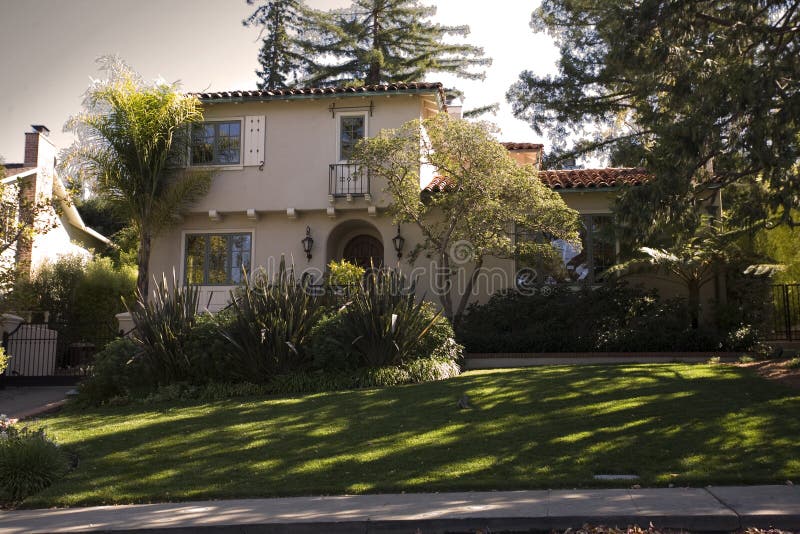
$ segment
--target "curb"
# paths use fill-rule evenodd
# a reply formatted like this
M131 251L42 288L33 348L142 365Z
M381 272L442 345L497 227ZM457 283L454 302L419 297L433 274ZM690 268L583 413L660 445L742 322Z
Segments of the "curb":
M612 489L606 490L559 490L416 494L401 494L254 499L11 511L0 513L0 531L11 534L35 532L95 532L180 534L193 532L302 534L315 532L338 533L433 533L520 532L563 530L588 524L622 528L636 524L645 529L652 523L657 528L697 532L734 531L750 527L773 527L789 530L800 530L800 488L789 486L753 486L749 487Z

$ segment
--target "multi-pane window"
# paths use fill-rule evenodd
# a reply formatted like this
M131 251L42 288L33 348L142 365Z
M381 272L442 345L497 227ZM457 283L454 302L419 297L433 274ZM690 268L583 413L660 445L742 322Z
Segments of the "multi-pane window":
M192 126L192 135L191 158L192 165L234 165L240 163L241 141L241 123L237 121L226 121L222 122L207 122Z
M363 139L366 135L366 119L364 115L356 116L340 116L340 122L339 157L340 161L345 161L350 160L354 149L359 140Z
M243 268L249 272L251 264L251 251L252 235L248 233L202 233L198 234L187 234L185 242L185 280L188 284L205 285L235 285L242 281Z
M541 244L550 243L549 253L541 253L541 249L533 258L523 260L520 267L528 267L536 270L538 283L586 282L593 283L599 281L599 276L616 262L616 243L613 227L613 221L611 215L583 215L579 234L580 242L576 244L559 239L551 239L545 236L517 229L517 242L535 242Z

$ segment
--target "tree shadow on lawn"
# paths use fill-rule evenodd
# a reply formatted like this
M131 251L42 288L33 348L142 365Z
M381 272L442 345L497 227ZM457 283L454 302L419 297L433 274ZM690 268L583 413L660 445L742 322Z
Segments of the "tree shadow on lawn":
M26 504L32 506L140 502L213 498L378 492L543 488L605 486L591 478L596 474L638 474L643 485L778 482L800 471L795 452L800 430L800 396L735 368L718 366L644 365L563 367L472 373L444 382L394 388L322 394L283 399L235 400L201 405L101 409L81 414L66 414L46 421L51 432L82 457L79 469ZM475 408L459 411L455 401L466 392Z

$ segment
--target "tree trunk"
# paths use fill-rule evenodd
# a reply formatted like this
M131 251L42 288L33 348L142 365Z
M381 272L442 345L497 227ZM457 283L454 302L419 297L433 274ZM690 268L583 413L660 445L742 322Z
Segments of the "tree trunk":
M476 280L482 268L483 259L480 259L475 261L475 266L472 272L465 288L464 294L461 296L458 307L455 311L453 318L451 320L454 328L458 325L469 302L472 290Z
M140 242L137 257L138 276L137 277L137 288L143 299L147 301L149 288L149 275L148 271L151 248L151 236L149 232L143 232L140 236Z
M373 18L372 31L372 45L373 57L371 58L369 70L366 82L364 82L368 85L380 84L380 74L381 66L378 61L377 56L380 51L379 32L379 15L380 7L376 6L373 10L372 14Z
M699 327L700 290L700 285L698 281L693 280L688 283L688 305L692 329L698 329Z
M438 287L433 288L439 292L439 298L442 305L445 317L452 322L453 318L452 293L452 287L447 287L452 279L452 273L450 272L449 257L445 249L440 255L441 263L437 268L436 276Z

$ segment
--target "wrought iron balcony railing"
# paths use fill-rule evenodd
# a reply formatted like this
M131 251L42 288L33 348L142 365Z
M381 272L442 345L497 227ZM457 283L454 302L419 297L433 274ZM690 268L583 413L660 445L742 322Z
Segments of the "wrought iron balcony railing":
M370 193L370 174L356 164L345 163L343 164L331 164L329 170L329 195L335 197L368 196Z

